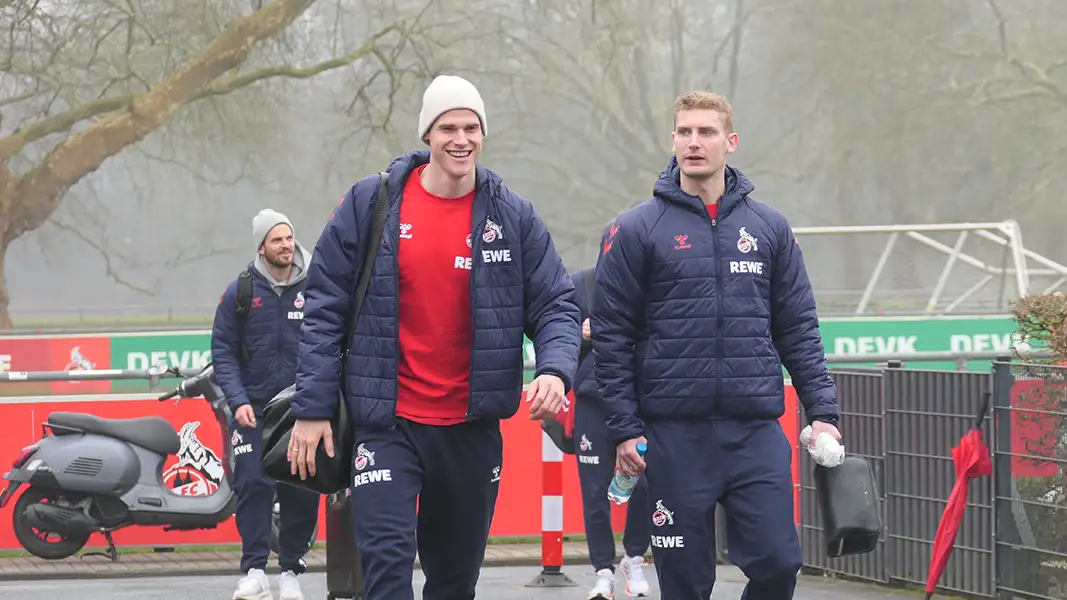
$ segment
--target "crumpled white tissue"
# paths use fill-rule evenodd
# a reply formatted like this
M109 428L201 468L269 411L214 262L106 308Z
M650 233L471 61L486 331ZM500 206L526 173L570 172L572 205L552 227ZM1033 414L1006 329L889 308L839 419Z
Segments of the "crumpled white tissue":
M813 460L818 464L824 467L831 468L838 466L843 462L844 456L844 446L839 443L833 436L827 433L822 433L815 441L814 449L809 446L812 426L808 425L802 430L799 440L802 445L807 448Z

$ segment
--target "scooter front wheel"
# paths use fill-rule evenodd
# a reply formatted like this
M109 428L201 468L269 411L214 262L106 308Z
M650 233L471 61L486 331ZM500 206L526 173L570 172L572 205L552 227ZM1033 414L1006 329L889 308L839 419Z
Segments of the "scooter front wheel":
M32 485L22 493L13 509L13 527L16 538L25 550L38 557L47 560L60 560L74 555L85 546L91 534L76 536L64 536L59 533L39 530L30 524L25 515L26 509L30 506L44 501L55 504L61 504L60 494L56 491Z

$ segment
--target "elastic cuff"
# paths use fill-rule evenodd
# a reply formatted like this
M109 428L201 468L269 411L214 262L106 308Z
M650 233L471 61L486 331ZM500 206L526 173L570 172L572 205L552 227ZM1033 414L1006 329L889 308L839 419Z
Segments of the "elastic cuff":
M295 575L300 575L306 572L307 570L306 562L302 559L298 559L297 563L291 563L287 561L286 563L279 562L279 567L282 572L290 571Z

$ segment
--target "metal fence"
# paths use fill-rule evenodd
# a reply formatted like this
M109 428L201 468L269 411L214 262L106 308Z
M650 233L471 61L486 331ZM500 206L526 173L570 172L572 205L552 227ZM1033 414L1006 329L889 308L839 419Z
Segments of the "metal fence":
M806 569L888 584L925 584L936 531L956 477L951 451L970 428L987 392L993 393L993 411L985 419L984 438L994 452L994 475L971 481L968 505L956 539L955 549L940 582L941 590L979 597L1067 599L1067 380L1067 367L1014 363L1006 358L993 362L989 373L906 369L894 363L883 369L834 368L847 452L867 458L874 469L885 527L878 548L869 554L829 559L814 489L813 464L806 451L800 453L801 491L801 538Z

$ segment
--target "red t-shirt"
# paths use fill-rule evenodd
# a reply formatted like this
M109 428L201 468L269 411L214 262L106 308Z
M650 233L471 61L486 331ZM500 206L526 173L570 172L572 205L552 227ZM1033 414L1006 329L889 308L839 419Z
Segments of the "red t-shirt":
M706 204L706 207L711 219L716 219L718 210L718 202L713 204Z
M400 212L399 269L399 364L397 415L415 422L434 425L448 425L464 422L469 402L470 362L472 331L470 289L472 215L474 192L459 198L444 198L432 195L420 183L424 165L414 171L405 184Z

